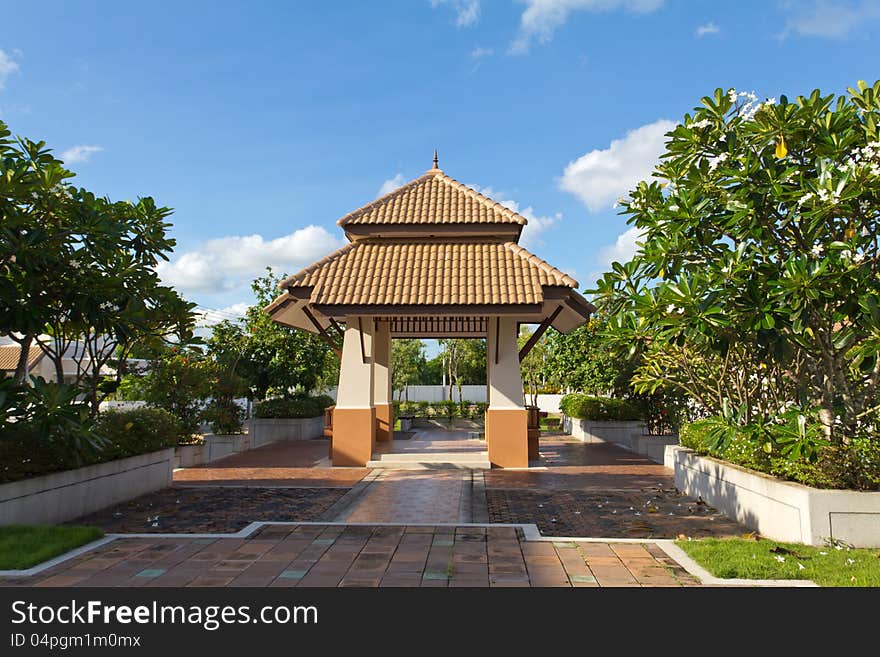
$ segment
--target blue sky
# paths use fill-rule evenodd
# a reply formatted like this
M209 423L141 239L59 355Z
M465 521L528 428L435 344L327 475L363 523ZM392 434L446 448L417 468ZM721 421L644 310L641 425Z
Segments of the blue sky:
M429 167L435 146L445 173L518 208L533 221L525 234L526 246L589 286L612 258L626 258L635 239L611 204L650 171L662 147L663 133L717 86L756 92L760 97L822 90L840 93L860 79L874 80L880 71L876 34L880 24L880 1L721 2L670 0L404 0L376 2L43 2L4 2L5 29L0 37L0 117L18 134L47 141L77 173L77 183L118 200L148 195L174 209L172 233L179 245L161 275L202 306L233 315L252 300L247 283L268 264L292 273L343 243L335 220L400 182L416 177Z

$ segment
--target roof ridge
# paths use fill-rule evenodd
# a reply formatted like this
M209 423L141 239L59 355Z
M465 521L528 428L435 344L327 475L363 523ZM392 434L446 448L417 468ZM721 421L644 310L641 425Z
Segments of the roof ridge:
M579 288L579 282L564 272L560 270L518 244L511 242L505 242L504 246L517 255L527 260L540 268L549 274L560 278L568 285L574 288Z
M343 246L298 272L285 278L279 282L278 289L285 289L292 283L319 269L333 260L343 255L350 250L358 246L359 242L352 242Z
M436 180L458 192L463 194L492 211L496 212L514 223L524 226L528 224L528 220L524 216L499 202L485 195L473 188L455 179L438 169L432 169L392 191L350 212L336 221L337 225L343 228L361 216L376 208L388 203L393 199L420 185Z
M407 189L428 178L438 177L437 173L429 171L391 191L352 211L343 216L336 222L338 226L343 227L353 219L370 209L383 203L389 198L398 194Z
M451 184L452 186L462 190L474 197L479 201L491 203L491 207L496 208L511 219L515 219L523 225L527 225L528 221L524 216L467 185L442 172L438 174L434 174L434 177L445 179L446 184Z

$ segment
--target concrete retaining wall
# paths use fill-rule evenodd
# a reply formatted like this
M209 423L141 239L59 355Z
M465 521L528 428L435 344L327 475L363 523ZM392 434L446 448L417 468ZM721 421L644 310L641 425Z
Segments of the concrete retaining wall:
M312 418L284 418L280 419L254 418L249 419L249 432L244 434L221 435L213 434L205 435L203 444L178 446L175 451L174 468L192 467L205 464L227 456L277 442L288 440L305 440L322 437L324 428L324 416Z
M251 418L249 431L252 438L251 448L256 448L269 443L286 440L307 440L322 437L324 428L324 415L312 418L281 418L277 419L261 418Z
M563 421L563 431L585 442L608 442L616 444L629 450L646 456L656 463L664 463L664 453L666 445L679 445L678 436L674 435L654 436L645 434L645 424L640 421L597 421L577 419L564 416Z
M822 546L827 538L835 538L860 547L880 547L880 492L865 492L817 489L783 480L711 458L698 455L689 449L678 446L667 446L665 453L665 465L675 471L675 487L693 497L701 497L709 504L748 527L771 539Z
M58 524L101 509L171 485L174 459L174 448L168 449L0 485L0 525L19 524Z

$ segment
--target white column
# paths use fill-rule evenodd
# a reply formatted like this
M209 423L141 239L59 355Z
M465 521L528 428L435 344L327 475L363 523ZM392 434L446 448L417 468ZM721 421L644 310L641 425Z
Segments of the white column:
M393 423L391 377L391 341L390 324L386 321L376 321L375 326L374 342L375 352L373 360L373 401L376 411L376 442L390 442L393 438Z
M515 318L491 317L488 324L487 339L487 357L488 371L487 376L489 409L524 408L524 399L521 379L517 340L517 322ZM498 360L496 364L496 335L497 337L497 349Z
M391 341L390 326L388 322L377 321L375 325L375 332L373 338L375 353L373 360L373 404L390 404L392 400L391 377Z
M346 322L338 387L336 408L370 408L373 404L373 391L374 323L371 317L348 316Z

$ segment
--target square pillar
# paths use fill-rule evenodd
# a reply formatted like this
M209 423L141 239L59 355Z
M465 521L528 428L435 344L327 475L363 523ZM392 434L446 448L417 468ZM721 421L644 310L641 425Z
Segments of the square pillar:
M391 338L390 323L386 321L376 321L374 337L375 354L373 360L373 403L376 413L376 442L390 442L393 438L393 424L391 368Z
M373 403L374 322L372 317L348 316L346 320L336 404L333 413L332 462L334 466L364 466L372 458L376 437L376 413Z
M487 334L487 359L488 407L486 414L486 438L490 462L495 466L508 468L528 466L527 412L525 408L517 342L518 325L515 318L489 317Z

